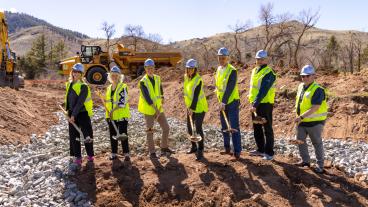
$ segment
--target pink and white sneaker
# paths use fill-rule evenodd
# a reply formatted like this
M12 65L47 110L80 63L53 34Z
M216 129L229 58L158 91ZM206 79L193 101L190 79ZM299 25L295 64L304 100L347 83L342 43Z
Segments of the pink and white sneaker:
M82 163L82 158L76 158L74 162L76 164L80 166Z

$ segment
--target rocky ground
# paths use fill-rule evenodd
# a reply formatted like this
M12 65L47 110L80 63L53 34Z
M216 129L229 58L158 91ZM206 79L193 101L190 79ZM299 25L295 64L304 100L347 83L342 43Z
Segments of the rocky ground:
M0 205L9 206L152 206L291 206L368 206L367 174L368 175L367 144L353 141L329 140L325 143L327 156L330 161L326 174L322 175L315 174L311 169L301 169L291 165L297 161L292 155L297 155L296 146L289 145L286 137L276 142L277 154L275 161L268 161L248 156L246 152L255 146L251 133L242 132L242 143L244 151L241 161L232 163L229 156L220 156L218 152L222 147L221 135L216 127L205 126L206 142L206 158L200 162L195 161L193 155L187 155L183 152L189 148L184 123L170 117L169 122L172 127L170 144L178 153L170 157L161 157L156 160L151 160L146 156L145 135L142 126L143 117L133 109L129 127L130 144L132 151L131 163L118 160L112 162L107 159L110 150L103 110L99 107L93 119L95 151L97 155L94 163L83 163L83 168L75 172L75 165L69 163L68 156L67 124L65 118L59 113L60 123L51 127L43 137L31 136L29 144L7 145L0 147L0 189ZM158 133L154 138L159 144Z

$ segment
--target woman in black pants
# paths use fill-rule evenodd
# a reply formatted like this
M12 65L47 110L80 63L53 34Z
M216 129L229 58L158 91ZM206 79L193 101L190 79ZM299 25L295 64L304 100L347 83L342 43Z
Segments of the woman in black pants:
M203 83L202 79L197 72L198 68L196 59L189 59L186 64L186 73L184 77L184 96L185 104L188 110L187 117L187 122L188 132L192 137L193 131L189 116L191 116L192 120L194 123L196 129L196 133L202 137L202 140L197 143L192 141L192 147L186 154L196 153L196 159L199 160L203 157L204 143L204 135L202 125L204 118L205 114L208 110L208 106L205 95L203 89Z
M91 94L89 86L82 80L84 69L83 65L80 63L73 65L69 80L66 84L65 106L68 113L69 121L70 154L70 155L76 158L74 162L79 166L82 164L81 145L81 141L76 139L81 137L78 131L73 124L75 124L82 132L85 139L85 148L88 156L87 159L89 162L93 162L94 158L93 143L93 133L91 121L90 117L93 115L92 109L93 107L93 103L91 98Z
M120 140L122 144L122 147L125 158L125 162L130 160L129 153L129 147L127 131L128 124L128 120L130 117L130 110L128 102L128 92L127 85L123 81L124 76L121 74L120 69L116 66L111 68L108 78L111 84L107 87L105 96L106 110L106 118L109 126L111 149L113 150L109 159L113 160L117 158L118 146L118 141ZM117 130L120 133L117 136Z

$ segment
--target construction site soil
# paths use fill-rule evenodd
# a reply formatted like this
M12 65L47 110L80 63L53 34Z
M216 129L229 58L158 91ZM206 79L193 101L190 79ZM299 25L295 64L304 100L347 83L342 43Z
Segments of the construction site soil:
M219 156L217 152L207 152L205 162L194 162L194 157L180 153L170 158L161 158L160 161L150 160L146 157L133 157L131 164L105 160L107 155L97 155L94 166L85 168L74 178L81 190L88 192L91 200L98 206L232 206L368 206L367 200L368 196L366 183L357 183L335 168L328 169L326 175L317 175L309 169L304 170L290 165L296 159L277 155L274 162L266 162L258 158L248 157L245 152L240 162L232 163L227 156ZM46 81L26 81L26 87L18 91L7 88L0 88L0 144L11 144L28 143L31 134L43 134L52 125L58 122L55 113L58 109L57 105L63 102L64 92L64 81ZM334 138L367 141L368 127L368 69L355 74L326 74L318 76L317 81L328 89L330 114L324 130L324 139ZM276 70L278 74L277 87L278 92L274 109L274 129L277 138L293 135L294 104L297 86L300 82L297 72ZM167 115L184 121L186 112L183 101L182 88L184 70L164 68L156 71L162 78L165 100L164 108ZM242 130L251 130L249 107L247 99L250 72L249 68L239 70L238 80L241 99L240 120ZM213 71L201 71L204 83L204 88L210 108L206 115L204 124L219 125L219 113L215 107L217 102L214 92L214 84ZM128 80L131 107L136 108L139 96L138 80ZM92 86L93 99L96 105L102 106L94 92L97 86Z
M346 177L343 173L334 168L328 169L324 175L315 174L311 169L302 169L290 164L297 161L293 158L278 156L272 162L244 155L239 162L231 162L228 155L224 156L217 152L207 152L204 159L199 162L194 160L194 155L187 155L183 153L158 159L150 159L146 157L135 157L129 162L125 162L122 157L112 162L106 159L107 154L99 155L93 165L86 165L74 178L78 188L87 193L96 206L127 206L222 206L226 207L235 206L341 206L368 206L368 191L366 187L354 182L354 180Z

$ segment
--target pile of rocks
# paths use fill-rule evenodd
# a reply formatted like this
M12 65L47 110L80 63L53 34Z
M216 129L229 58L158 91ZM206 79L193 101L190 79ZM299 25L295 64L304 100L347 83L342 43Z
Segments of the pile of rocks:
M87 194L79 191L76 184L72 183L69 177L74 175L76 166L69 162L69 147L67 121L61 113L57 113L60 119L60 124L51 127L49 131L42 137L32 136L29 144L16 146L12 145L0 146L0 205L9 206L45 206L45 204L51 206L92 206L91 202L88 201ZM333 139L326 139L324 142L326 158L332 162L332 164L347 172L349 176L359 176L358 181L368 182L368 144L363 142L346 141ZM132 118L130 119L128 129L130 146L132 155L136 155L141 156L146 154L146 136L143 116L135 110L132 110ZM97 108L95 112L92 122L94 130L94 148L96 154L110 152L110 144L109 140L108 127L104 117L104 112L102 108ZM168 121L171 128L170 136L171 138L170 145L177 151L185 151L191 146L187 139L186 124L175 119L169 118ZM223 149L223 139L219 127L211 126L204 126L205 137L205 145L206 149ZM288 144L288 138L284 138L275 140L275 148L277 153L289 155L298 156L298 151L297 146ZM243 150L246 151L256 148L252 132L241 132ZM155 139L159 143L161 133L155 133ZM312 159L314 159L314 153L310 142L309 145Z

